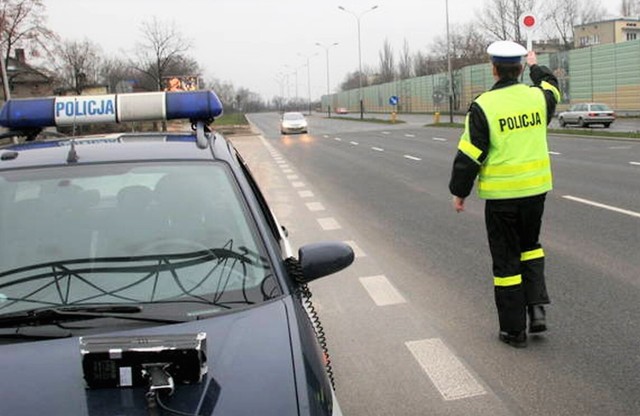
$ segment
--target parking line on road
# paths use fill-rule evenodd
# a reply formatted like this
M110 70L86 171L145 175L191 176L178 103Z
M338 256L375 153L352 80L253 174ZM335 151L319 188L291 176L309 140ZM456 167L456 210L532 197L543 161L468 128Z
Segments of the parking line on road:
M329 217L325 218L318 218L317 220L323 230L326 231L337 230L342 228L338 222L333 218L332 217Z
M384 149L376 147L371 147L371 149L375 151L382 152L384 151Z
M404 155L403 157L407 159L418 161L419 161L423 160L421 159L420 158L409 155Z
M360 282L373 300L377 306L385 306L403 303L407 303L405 299L390 282L384 275L379 275L373 276L359 278Z
M619 208L604 204L568 195L563 195L563 198L589 205L601 208L620 213L631 216L638 217L640 218L640 213L624 209Z
M309 202L311 203L306 203L307 208L311 211L315 212L316 211L323 211L326 209L325 208L322 203L318 202Z
M410 351L431 380L444 399L448 401L462 399L486 394L486 390L483 387L466 368L464 365L439 338L434 338L415 341L409 341L404 343Z
M306 190L302 190L304 191L299 191L298 194L301 198L307 198L314 197L314 195L312 191Z

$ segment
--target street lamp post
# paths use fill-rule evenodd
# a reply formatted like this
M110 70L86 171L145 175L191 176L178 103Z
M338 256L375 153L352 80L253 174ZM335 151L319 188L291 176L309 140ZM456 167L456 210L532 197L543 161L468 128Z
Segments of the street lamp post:
M364 104L362 88L362 69L361 46L361 36L360 21L363 15L379 7L376 5L358 14L352 11L346 9L342 6L338 6L339 9L346 12L351 14L355 17L357 21L358 41L359 70L359 88L360 110L360 118L363 119L364 109Z
M326 63L327 69L326 67L327 79L327 101L328 99L329 100L330 92L330 83L329 50L330 48L339 44L337 42L330 45L324 45L316 41L316 45L321 47L325 49L326 55ZM330 102L328 101L327 108L328 117L330 118L331 116L331 106Z
M309 55L305 55L301 53L298 53L298 55L306 59L307 72L307 76L308 98L308 115L312 114L311 113L311 97L310 78L310 58L317 55L317 53L316 53Z
M450 44L449 19L449 13L448 0L445 0L446 12L446 26L447 48L447 64L448 68L449 88L449 107L450 123L453 124L453 104L454 98L453 91L453 81L451 61Z

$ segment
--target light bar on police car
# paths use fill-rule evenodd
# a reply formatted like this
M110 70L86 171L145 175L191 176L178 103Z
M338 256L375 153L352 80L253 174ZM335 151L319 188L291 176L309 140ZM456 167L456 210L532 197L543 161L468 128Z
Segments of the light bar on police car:
M198 121L211 121L222 114L223 110L221 102L213 91L207 90L182 92L159 92L82 96L67 96L30 99L12 99L7 101L0 112L0 125L12 129L78 125L98 123L115 123L139 121L187 119Z

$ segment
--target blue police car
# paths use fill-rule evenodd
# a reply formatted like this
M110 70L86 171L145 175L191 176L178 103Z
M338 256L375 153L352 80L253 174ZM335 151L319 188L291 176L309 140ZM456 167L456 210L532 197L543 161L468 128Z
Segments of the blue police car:
M9 100L0 111L0 123L6 130L3 137L17 137L0 148L0 413L13 416L42 414L59 415L341 415L333 388L332 372L321 325L311 303L307 282L343 269L353 261L353 250L342 242L323 242L305 245L294 255L281 228L242 158L229 141L207 127L223 111L219 100L211 90ZM188 119L193 129L186 132L122 133L38 141L46 127Z

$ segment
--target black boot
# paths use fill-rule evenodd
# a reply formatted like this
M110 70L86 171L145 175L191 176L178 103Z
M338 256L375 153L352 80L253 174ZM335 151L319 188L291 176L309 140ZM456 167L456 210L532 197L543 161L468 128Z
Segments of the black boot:
M543 332L547 330L545 315L545 310L543 305L531 305L527 307L529 319L529 333L538 333Z
M499 339L503 342L516 348L525 348L527 345L527 336L525 330L518 332L511 332L501 331L499 334Z

